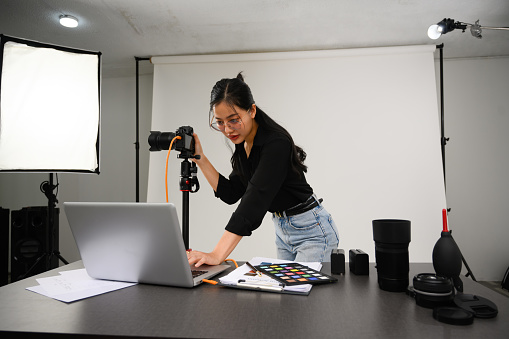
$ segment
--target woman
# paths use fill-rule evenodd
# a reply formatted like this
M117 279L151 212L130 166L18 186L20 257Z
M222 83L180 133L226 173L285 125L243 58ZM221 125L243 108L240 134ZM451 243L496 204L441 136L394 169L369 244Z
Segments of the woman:
M223 235L212 252L208 253L193 251L188 252L189 263L198 267L203 264L216 265L224 261L237 245L243 236L249 236L261 223L267 211L272 212L276 231L276 239L278 258L291 261L329 261L331 251L337 247L339 241L337 229L331 217L314 194L304 175L308 168L303 164L307 154L299 147L295 145L289 133L274 121L255 104L250 89L240 74L234 79L223 79L217 82L211 92L210 109L209 115L212 128L223 133L236 147L231 159L233 169L228 179L219 174L204 154L198 136L194 134L196 155L200 155L200 159L194 160L219 198L230 205L242 200L228 222Z

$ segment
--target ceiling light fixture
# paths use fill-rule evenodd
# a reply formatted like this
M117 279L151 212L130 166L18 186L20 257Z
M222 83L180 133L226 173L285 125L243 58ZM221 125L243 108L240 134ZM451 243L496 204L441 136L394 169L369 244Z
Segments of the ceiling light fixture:
M445 18L437 24L431 25L428 29L428 36L432 39L438 39L441 35L452 31L456 29L461 29L463 33L470 26L470 31L473 36L480 39L482 38L482 29L501 30L509 30L509 27L495 27L481 26L478 19L475 24L471 24L458 21L449 18Z
M60 24L66 27L68 27L73 28L78 26L78 19L73 16L69 15L61 15L60 18Z

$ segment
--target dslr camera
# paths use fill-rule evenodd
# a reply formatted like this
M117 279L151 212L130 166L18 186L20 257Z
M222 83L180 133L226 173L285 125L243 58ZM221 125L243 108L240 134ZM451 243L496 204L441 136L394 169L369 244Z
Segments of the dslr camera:
M175 140L172 146L172 150L175 150L181 152L178 158L194 158L195 147L193 133L193 128L189 126L183 126L179 127L175 133L169 132L151 131L148 138L148 142L150 146L150 151L154 151L169 150L171 142L177 135L181 138Z

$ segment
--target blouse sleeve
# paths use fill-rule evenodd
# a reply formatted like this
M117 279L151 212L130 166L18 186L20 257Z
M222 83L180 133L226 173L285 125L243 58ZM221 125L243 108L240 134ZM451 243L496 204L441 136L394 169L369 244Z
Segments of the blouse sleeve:
M246 190L245 185L241 182L240 177L232 172L227 180L223 175L220 174L215 196L219 198L224 202L231 205L237 202L244 194Z
M258 165L253 174L242 197L241 201L226 227L227 230L238 235L247 236L251 235L252 231L259 227L274 198L279 191L286 177L289 165L289 161L291 152L291 142L285 137L281 136L276 138L271 139L262 145L260 152L260 159Z

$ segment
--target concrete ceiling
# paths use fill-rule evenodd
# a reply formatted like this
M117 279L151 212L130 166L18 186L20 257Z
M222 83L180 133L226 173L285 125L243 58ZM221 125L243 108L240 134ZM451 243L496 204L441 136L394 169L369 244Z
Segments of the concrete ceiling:
M444 35L439 40L429 40L426 29L444 18L451 18L461 22L474 23L478 18L483 26L509 27L509 0L501 0L280 0L36 0L0 0L0 33L6 35L76 48L103 52L103 76L135 75L135 56L181 55L284 51L357 48L445 43L444 58L461 58L509 56L509 31L495 30L484 30L482 39L473 38L468 30L464 33L457 30ZM60 26L58 20L61 14L69 14L79 18L80 24L78 28L71 29ZM142 72L150 71L150 64L142 66Z

